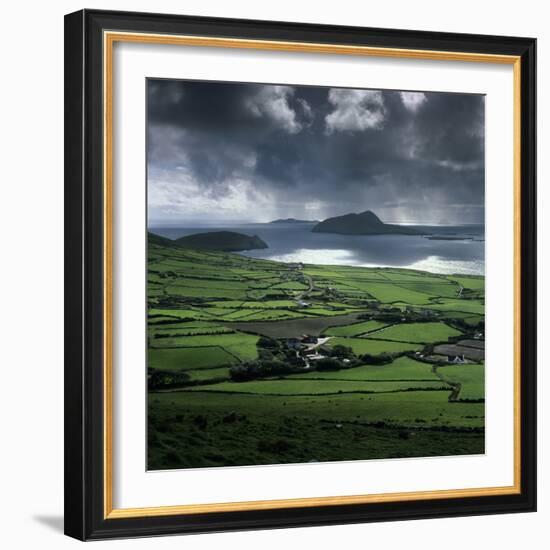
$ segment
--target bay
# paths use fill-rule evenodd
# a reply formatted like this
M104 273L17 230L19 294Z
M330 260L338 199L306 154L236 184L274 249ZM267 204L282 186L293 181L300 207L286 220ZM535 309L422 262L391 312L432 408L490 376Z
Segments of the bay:
M311 232L314 223L254 223L222 226L150 226L149 231L168 238L174 239L195 233L226 230L258 236L268 244L268 249L244 251L239 253L251 257L286 262L298 262L328 265L343 265L369 267L393 267L414 269L443 274L459 273L463 274L484 275L485 267L484 225L440 226L411 226L421 231L423 235L343 235Z

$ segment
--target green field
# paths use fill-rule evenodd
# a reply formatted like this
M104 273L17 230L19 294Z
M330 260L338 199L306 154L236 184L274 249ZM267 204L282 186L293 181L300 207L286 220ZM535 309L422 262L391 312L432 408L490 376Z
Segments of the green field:
M179 370L183 371L190 370L208 368L236 363L236 358L220 347L210 347L182 348L160 349L149 349L148 354L148 366L154 368L161 370L175 371Z
M407 381L388 381L360 382L347 380L311 379L282 379L278 380L265 380L242 383L226 382L204 386L195 386L183 391L219 392L240 393L252 393L262 395L330 395L348 393L383 393L407 390L419 390L424 389L428 390L439 389L444 390L449 389L449 385L441 381L425 381L421 380Z
M470 313L483 315L485 310L484 305L480 300L459 299L444 299L437 303L430 305L430 309L437 311L454 311Z
M326 398L322 396L274 396L267 399L261 394L238 394L226 392L212 392L206 396L207 392L174 391L162 393L152 393L149 400L160 405L158 409L165 409L165 413L177 414L179 410L195 413L205 412L204 403L207 398L209 414L218 415L234 412L248 416L255 415L260 419L303 416L308 418L330 422L352 422L356 420L367 423L385 422L396 427L424 426L429 427L454 426L458 428L478 428L483 426L484 408L483 403L449 403L448 398L448 391L419 391L384 393L370 395L352 394L343 394ZM255 422L255 418L249 418L249 422Z
M230 375L230 370L226 366L221 368L211 368L194 370L190 370L186 371L186 374L189 375L191 381L218 381L221 379L229 379Z
M406 269L284 264L230 253L190 250L150 241L148 251L148 375L153 382L148 397L148 468L153 469L240 465L471 454L484 453L484 365L445 365L429 363L429 346L464 334L465 339L484 329L484 277L441 275Z
M458 400L483 400L485 397L485 372L484 365L468 364L463 365L458 365L439 367L437 370L440 375L442 380L451 383L460 384L459 391L457 397Z
M438 323L428 322L426 323L405 323L394 325L377 332L372 335L366 335L365 338L372 338L402 342L424 343L424 344L442 341L446 342L450 336L459 336L461 332L443 323Z
M460 285L466 288L474 290L484 290L485 282L484 278L478 277L472 277L460 276L462 277L454 276L450 276L449 279L455 281Z
M374 331L376 331L387 326L386 323L378 321L368 321L366 322L358 323L336 327L331 327L323 332L324 334L330 336L336 336L351 337L365 334Z
M258 464L268 464L381 458L480 454L484 452L484 404L448 403L448 391L419 391L367 395L347 394L336 396L265 396L250 394L187 392L153 393L149 395L149 444L148 467L153 469Z
M335 337L330 339L329 344L332 347L339 345L351 347L354 352L359 355L365 354L378 355L384 353L398 353L410 351L415 351L423 347L419 344L399 342L361 338L356 337L350 338Z
M235 332L227 327L213 324L210 326L205 327L197 326L188 326L184 324L180 325L176 324L172 324L168 326L164 325L151 329L149 333L153 338L158 338L182 336L203 335L221 334L224 333L228 334Z
M381 365L364 365L332 372L313 372L291 375L288 378L293 378L337 380L372 381L382 380L385 381L395 381L404 380L408 381L417 380L435 380L439 379L432 366L404 356L396 359L391 364Z
M149 349L176 348L192 348L197 347L202 348L206 347L219 348L234 356L238 360L243 361L256 358L257 354L256 343L258 339L257 336L240 333L231 333L233 334L200 335L173 337L152 340L152 344Z

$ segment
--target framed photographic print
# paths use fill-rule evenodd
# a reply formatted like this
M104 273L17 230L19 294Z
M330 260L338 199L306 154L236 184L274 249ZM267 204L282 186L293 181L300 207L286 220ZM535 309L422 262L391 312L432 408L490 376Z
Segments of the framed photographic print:
M536 508L535 39L84 10L65 16L65 163L66 232L65 469L65 533L81 540L529 511Z

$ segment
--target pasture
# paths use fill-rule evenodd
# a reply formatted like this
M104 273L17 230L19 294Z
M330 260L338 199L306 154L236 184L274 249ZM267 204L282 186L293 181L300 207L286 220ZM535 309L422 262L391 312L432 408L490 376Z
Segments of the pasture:
M225 382L203 386L194 386L181 391L221 392L236 393L252 393L262 395L334 395L350 393L384 393L401 391L424 390L447 390L451 387L440 380L434 380L426 381L422 380L404 381L400 380L392 381L360 381L346 380L302 378L303 379L287 379L252 381L243 383L233 382Z
M480 454L484 452L484 404L448 403L448 391L412 391L366 395L346 394L335 396L270 396L249 394L190 392L150 393L149 401L148 469L272 464L386 458Z
M335 337L330 339L329 344L332 347L339 345L349 347L358 355L368 354L377 355L384 353L397 353L420 350L422 346L419 344L393 341L379 340L355 337L346 338L340 337Z
M214 346L209 347L182 348L160 349L148 349L148 366L159 370L174 371L182 370L181 371L201 369L233 364L237 362L236 358L220 347Z
M459 384L459 390L456 399L461 400L483 400L485 397L485 370L484 365L472 364L464 364L450 366L438 367L437 371L443 381L455 384Z
M364 338L372 338L402 342L408 342L424 344L436 342L446 342L449 337L460 336L461 332L441 322L428 322L424 323L404 323L390 326L371 335L365 335Z
M386 322L372 321L369 321L345 325L343 326L332 326L324 331L324 335L350 337L362 335L376 331L388 326Z
M379 365L365 365L352 368L343 369L338 371L320 372L315 371L301 374L289 375L288 378L339 380L370 381L395 381L404 380L408 381L419 380L427 381L439 379L432 365L420 362L405 356L396 359L389 364Z

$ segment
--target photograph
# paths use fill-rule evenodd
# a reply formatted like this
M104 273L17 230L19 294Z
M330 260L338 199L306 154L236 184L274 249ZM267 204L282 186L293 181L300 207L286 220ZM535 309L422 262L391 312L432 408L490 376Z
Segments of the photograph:
M398 20L401 10L393 10L386 21L352 15L344 22L254 16L254 12L201 15L202 7L195 15L86 9L69 12L64 19L64 91L56 98L64 105L64 294L63 449L65 534L80 541L338 525L460 517L522 513L537 510L537 300L536 115L537 39L514 28L473 26L468 9L426 27L424 18Z
M147 470L160 470L483 455L485 448L485 94L411 90L373 89L284 84L147 78L146 83L147 267L147 371Z

